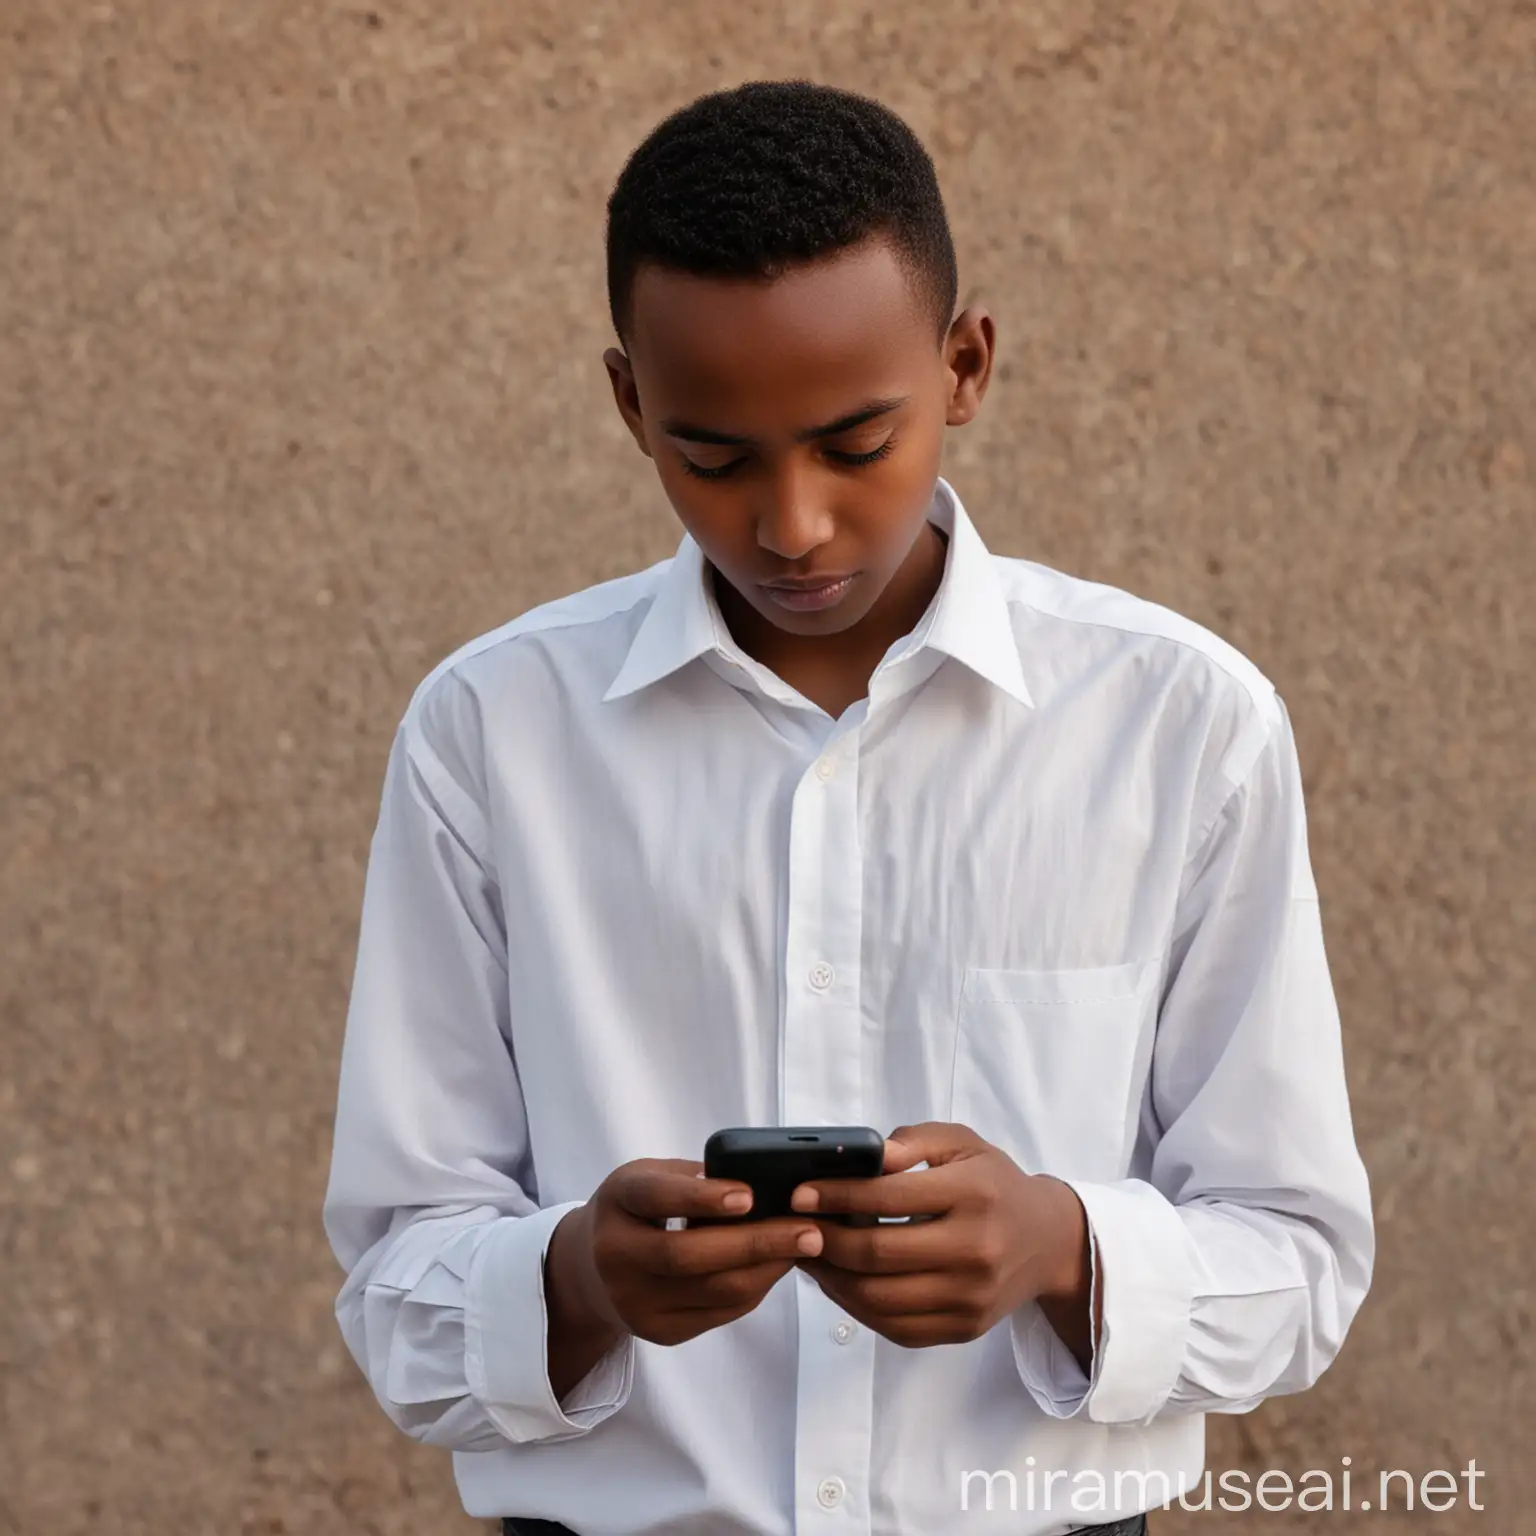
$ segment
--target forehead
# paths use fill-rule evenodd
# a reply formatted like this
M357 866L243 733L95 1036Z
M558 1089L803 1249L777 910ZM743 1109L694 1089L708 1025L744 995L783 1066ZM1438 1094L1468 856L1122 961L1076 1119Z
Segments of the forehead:
M631 295L629 352L647 409L686 410L692 419L733 417L742 424L797 426L809 420L830 419L853 398L907 391L940 359L932 314L908 269L884 241L872 241L814 262L794 266L773 280L700 276L647 264L637 273Z

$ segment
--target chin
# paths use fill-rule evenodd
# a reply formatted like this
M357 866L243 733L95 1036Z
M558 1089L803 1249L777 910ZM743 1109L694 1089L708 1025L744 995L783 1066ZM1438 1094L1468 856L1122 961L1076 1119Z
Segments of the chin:
M801 635L824 635L842 632L854 626L866 615L870 605L868 601L857 604L841 603L825 610L796 613L780 608L766 597L759 603L753 603L759 613L776 628L787 633Z

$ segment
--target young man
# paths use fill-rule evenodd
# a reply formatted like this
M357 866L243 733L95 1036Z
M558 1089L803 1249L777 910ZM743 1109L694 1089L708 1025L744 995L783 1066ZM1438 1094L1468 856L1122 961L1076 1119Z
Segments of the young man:
M1335 1356L1368 1287L1375 1250L1367 1182L1354 1142L1291 726L1275 689L1247 659L1195 623L1132 595L989 552L939 466L944 429L970 421L989 383L995 328L980 307L955 315L955 257L931 162L905 125L873 101L794 82L752 85L703 98L660 125L625 166L609 206L609 295L620 346L605 355L618 408L687 531L672 560L536 608L448 657L416 690L392 746L367 879L324 1222L347 1279L336 1308L348 1344L390 1418L414 1439L451 1448L465 1509L519 1531L571 1529L583 1536L930 1536L1144 1530L1140 1512L1195 1484L1203 1465L1203 1417L1309 1387ZM801 1217L685 1227L671 1219L737 1211L743 1186L700 1177L703 1141L723 1125L852 1124L890 1128L884 1177L819 1185ZM849 1228L821 1217L850 1210L930 1220Z

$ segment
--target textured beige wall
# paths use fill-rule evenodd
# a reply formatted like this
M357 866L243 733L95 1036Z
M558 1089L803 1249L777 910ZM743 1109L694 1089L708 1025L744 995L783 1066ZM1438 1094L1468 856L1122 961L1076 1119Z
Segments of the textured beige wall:
M627 149L668 108L747 76L805 74L875 92L907 116L936 152L962 252L963 284L995 309L1005 362L980 422L954 438L947 468L993 547L1129 587L1214 626L1275 679L1296 718L1360 1135L1379 1199L1379 1279L1340 1361L1314 1392L1211 1427L1214 1466L1487 1467L1488 1515L1440 1514L1441 1532L1531 1532L1532 1290L1532 616L1536 566L1536 6L1516 0L1256 0L726 4L239 0L0 0L0 495L5 707L0 715L0 1187L2 1198L0 1534L464 1531L446 1459L391 1430L345 1356L329 1310L340 1279L319 1227L335 1075L367 845L390 735L414 684L448 649L534 603L667 556L680 531L605 399L602 202ZM1344 1529L1419 1530L1421 1519L1334 1515ZM1162 1533L1238 1527L1211 1514L1160 1520Z

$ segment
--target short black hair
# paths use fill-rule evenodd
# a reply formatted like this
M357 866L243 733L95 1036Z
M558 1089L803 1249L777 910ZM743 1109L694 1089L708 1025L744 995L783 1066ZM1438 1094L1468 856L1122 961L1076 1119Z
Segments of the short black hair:
M885 105L852 92L804 80L752 82L703 96L664 119L630 155L608 201L607 272L611 317L621 340L630 322L629 304L636 273L645 262L698 275L774 278L791 265L831 254L879 234L889 239L932 305L941 340L953 317L958 276L952 238L932 160L910 127Z

